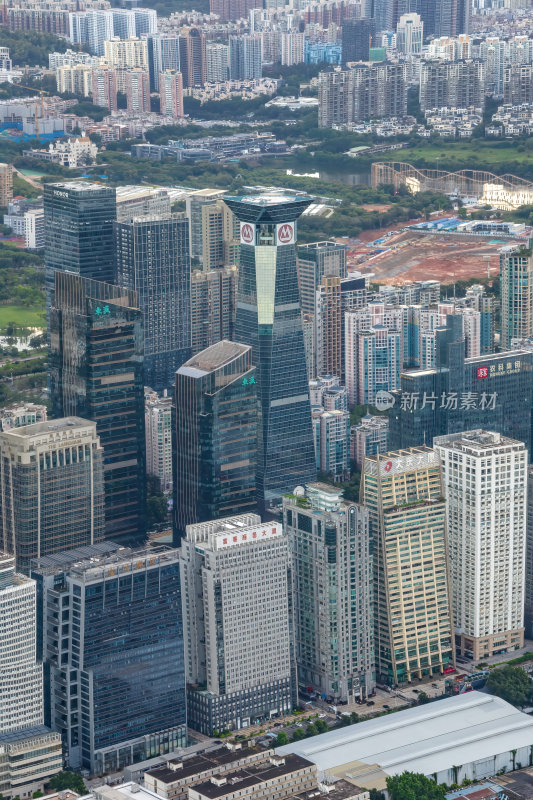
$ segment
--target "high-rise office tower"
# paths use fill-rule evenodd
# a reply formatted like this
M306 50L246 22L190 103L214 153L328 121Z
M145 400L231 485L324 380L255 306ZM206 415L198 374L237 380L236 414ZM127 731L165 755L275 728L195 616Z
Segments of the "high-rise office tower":
M237 268L234 266L223 269L215 269L207 272L198 270L194 271L191 276L191 350L193 355L224 339L232 341L235 321L235 313L237 278Z
M374 666L373 595L368 512L364 507L344 500L342 491L321 483L307 484L305 497L286 496L283 501L283 526L288 538L292 561L294 632L299 683L312 686L319 693L350 702L356 699L366 699L375 687Z
M206 83L207 77L206 36L197 28L190 28L183 33L179 38L180 70L183 76L183 83L184 87L189 87L202 86Z
M174 71L179 71L180 67L179 46L179 38L176 34L153 33L146 36L148 63L148 67L150 78L150 87L151 91L159 91L159 75L169 70Z
M56 271L52 307L50 313L50 393L55 417L78 415L95 422L104 453L105 529L107 538L129 542L143 537L145 530L145 453L142 313L135 292L112 285L89 280L73 274Z
M257 505L256 478L258 455L258 410L256 369L252 362L251 348L236 342L220 341L190 359L176 372L175 405L175 474L174 517L176 534L181 537L189 524L255 510Z
M104 537L103 452L94 422L74 417L40 422L0 433L0 543L3 550L16 556L18 570L29 574L32 559L64 550L100 542Z
M36 584L30 578L15 572L15 558L10 555L0 552L0 665L0 734L32 728L43 724L43 667L36 657Z
M172 397L166 394L160 396L155 392L148 390L145 395L145 424L146 446L146 473L158 480L161 491L167 494L172 493Z
M342 66L352 62L368 61L370 56L370 47L376 44L376 20L373 18L365 18L361 19L345 19L342 23Z
M225 198L226 203L240 221L240 237L241 245L235 333L235 340L251 346L254 363L257 367L257 379L262 417L262 437L258 470L258 491L260 503L266 507L279 503L281 496L300 484L315 481L316 472L305 354L299 298L296 260L296 219L310 203L309 197L266 195Z
M181 570L188 725L209 736L215 731L247 727L257 719L267 719L290 712L297 691L291 625L290 579L287 538L280 523L262 523L257 514L242 515L188 526L181 548Z
M374 570L375 655L378 681L397 684L440 673L454 663L448 559L446 536L446 515L439 455L431 449L423 447L366 458L363 466L362 483L362 502L368 508L370 520L370 535L373 542Z
M190 304L190 272L188 222L184 216L170 215L164 217L146 216L115 223L116 271L116 284L137 293L144 324L144 384L158 391L173 387L176 370L187 360L191 353Z
M324 277L336 276L342 279L346 278L346 247L333 241L322 241L302 245L298 245L297 251L298 257L297 265L301 307L302 313L315 313L315 306L316 292Z
M203 265L203 253L204 233L209 231L211 225L215 226L214 231L215 235L212 244L212 250L209 255L210 263L208 267L221 266L220 258L222 257L222 243L220 235L223 227L222 213L217 202L224 196L225 192L221 190L209 189L202 189L190 194L186 201L186 211L189 222L189 238L191 258L196 259ZM203 214L203 206L216 204L215 221L211 220Z
M501 347L509 350L513 338L527 338L533 336L533 258L532 251L533 239L528 242L527 248L522 245L508 246L502 249L500 257L501 325Z
M182 616L178 551L165 548L130 550L108 542L39 559L34 564L32 575L38 586L37 624L39 656L44 661L49 678L46 683L45 721L63 736L66 763L71 768L85 768L92 776L121 771L127 765L172 751L186 744L185 689ZM48 623L59 614L62 624L54 626Z
M150 112L151 108L149 75L148 71L140 69L133 69L125 71L125 90L127 101L127 110L131 113L145 113Z
M526 537L527 451L524 444L495 433L478 430L435 438L434 446L441 459L447 514L447 526L456 652L478 661L501 652L524 646L524 590Z
M13 198L13 168L12 164L4 163L0 163L0 205L6 207Z
M116 189L96 184L77 182L64 183L46 184L44 189L45 237L45 252L47 304L54 284L54 270L68 271L83 277L105 282L112 282L114 270L113 224L116 218Z
M424 25L419 14L413 13L409 13L401 16L396 26L397 36L397 49L406 56L421 55L424 38Z
M262 39L260 34L252 34L254 35L232 36L229 37L229 76L231 80L250 80L257 79L262 77Z
M168 70L161 73L159 77L160 113L173 119L183 117L184 113L183 106L183 84L181 72Z
M228 45L216 42L209 42L206 46L207 72L207 80L209 83L214 82L223 82L228 79L229 57L229 49Z
M117 79L117 70L101 67L99 68L92 68L90 74L91 84L91 96L93 104L109 109L111 111L116 111L118 107L117 102L117 94L118 90Z

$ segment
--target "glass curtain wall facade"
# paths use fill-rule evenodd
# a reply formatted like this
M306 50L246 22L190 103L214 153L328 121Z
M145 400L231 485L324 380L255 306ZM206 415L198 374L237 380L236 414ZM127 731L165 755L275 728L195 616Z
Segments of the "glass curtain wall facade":
M43 659L50 677L47 683L47 722L63 735L66 760L69 767L86 769L93 775L119 771L130 764L170 752L186 744L185 686L181 597L178 552L171 549L127 550L110 542L100 546L67 552L37 561L32 575L38 586L38 625ZM62 628L68 632L68 638L46 621L59 611L62 616Z
M144 323L144 384L158 391L173 387L176 370L190 357L191 352L189 226L186 217L171 216L163 217L149 216L115 223L116 268L116 284L137 292Z
M252 347L253 360L257 367L258 390L262 415L262 437L258 470L258 495L261 506L267 508L280 503L282 495L299 485L316 480L316 467L298 284L296 245L296 220L311 202L310 198L269 195L223 198L240 222L240 262L235 331L235 339Z
M179 537L183 536L187 525L255 510L257 505L256 482L259 412L256 388L256 369L252 362L251 347L233 342L221 341L204 350L191 359L177 371L175 397L174 520L175 533Z
M116 218L116 193L114 188L83 182L44 184L44 216L47 307L49 307L54 281L54 270L68 271L87 278L105 282L113 282L114 260L113 225Z
M95 421L104 451L104 472L106 537L128 543L144 538L145 528L145 455L142 315L136 293L112 285L84 279L72 274L56 271L53 301L50 313L50 350L49 377L53 412L56 417L75 415Z

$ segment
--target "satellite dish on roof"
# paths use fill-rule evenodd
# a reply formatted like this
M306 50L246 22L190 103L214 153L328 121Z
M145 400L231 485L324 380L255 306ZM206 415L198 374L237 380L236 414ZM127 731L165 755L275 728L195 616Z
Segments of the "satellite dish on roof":
M305 495L305 491L304 487L300 486L296 486L293 493L296 496L303 496Z

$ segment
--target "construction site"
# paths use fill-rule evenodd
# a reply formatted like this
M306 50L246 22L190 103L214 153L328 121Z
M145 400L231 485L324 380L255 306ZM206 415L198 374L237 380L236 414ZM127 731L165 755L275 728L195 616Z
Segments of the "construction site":
M348 269L360 271L364 274L373 274L373 280L384 283L405 283L420 280L438 280L444 284L481 277L496 277L499 273L499 252L502 247L525 242L532 231L524 226L520 234L515 236L489 232L485 235L449 232L441 229L429 230L413 226L399 230L395 229L381 232L379 238L363 237L355 241L350 241L347 259Z

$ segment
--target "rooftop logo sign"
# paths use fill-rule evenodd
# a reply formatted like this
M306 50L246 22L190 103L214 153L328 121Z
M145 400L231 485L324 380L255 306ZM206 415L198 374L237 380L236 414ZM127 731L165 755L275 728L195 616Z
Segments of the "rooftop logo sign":
M247 244L249 245L254 243L254 227L252 224L245 222L240 222L240 240L241 244Z
M294 244L295 240L295 232L293 223L285 223L276 225L276 245L285 245Z

